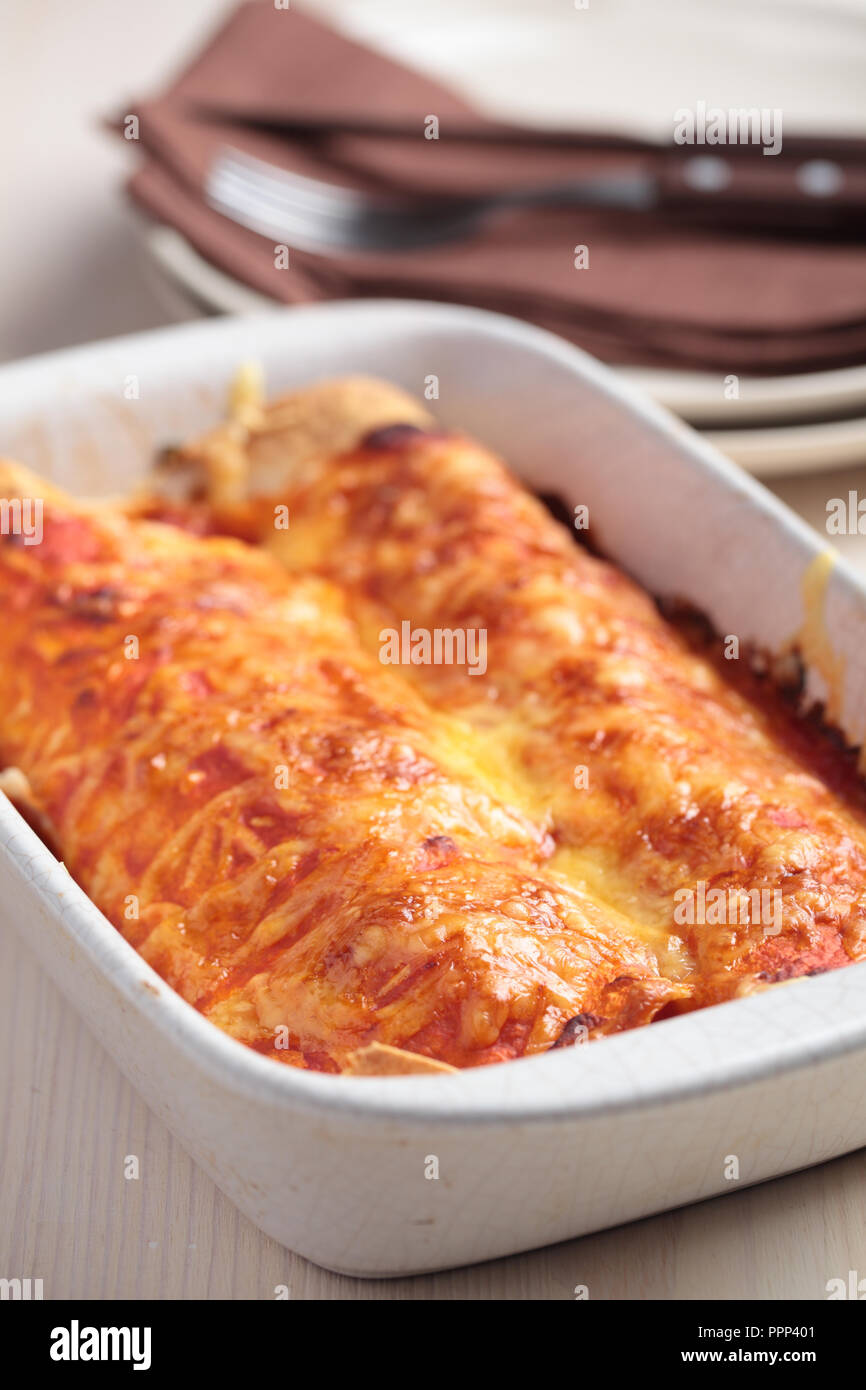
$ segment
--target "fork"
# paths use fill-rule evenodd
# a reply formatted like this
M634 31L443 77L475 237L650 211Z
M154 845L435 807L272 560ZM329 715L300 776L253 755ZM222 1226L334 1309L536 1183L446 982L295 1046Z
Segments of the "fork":
M204 189L209 205L243 226L301 249L319 253L351 250L374 251L404 251L463 238L496 212L538 205L571 204L639 210L653 206L656 180L641 174L582 179L571 183L485 196L410 202L344 188L284 170L228 147L216 158L209 171Z
M587 209L615 209L626 212L673 211L683 218L784 235L850 235L849 220L856 236L861 234L865 218L862 198L849 196L840 202L823 196L819 181L809 178L810 171L829 162L812 159L800 163L793 176L800 196L791 198L790 185L767 191L741 186L733 161L718 154L695 153L666 160L659 174L640 170L578 178L568 182L473 197L413 201L341 187L283 169L227 146L215 159L205 181L207 203L233 221L280 242L314 253L409 251L465 238L498 213L536 206L571 206Z

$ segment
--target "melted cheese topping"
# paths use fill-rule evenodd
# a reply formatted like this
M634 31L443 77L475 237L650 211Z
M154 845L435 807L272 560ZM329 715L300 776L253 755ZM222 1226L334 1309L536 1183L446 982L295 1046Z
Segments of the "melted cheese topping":
M198 538L169 527L75 507L56 494L45 505L43 544L31 547L0 539L0 764L20 768L35 806L72 875L144 958L193 1005L231 1035L282 1062L325 1071L395 1069L394 1048L450 1066L473 1066L547 1049L578 1019L588 1035L642 1024L683 996L621 913L548 867L555 846L544 825L528 813L508 765L498 771L474 746L464 717L438 712L412 684L365 653L341 588L322 575L288 576L274 559L232 540ZM31 495L34 481L0 465L3 486Z
M258 547L76 507L53 493L40 548L0 543L0 590L7 620L0 631L0 759L26 774L34 807L75 876L127 938L183 996L234 1037L290 1065L358 1073L405 1070L414 1055L445 1067L481 1065L633 1026L866 957L866 802L847 759L741 672L693 649L625 575L585 553L487 452L467 440L423 432L424 413L395 402L389 388L354 381L340 388L337 424L327 419L328 386L262 410L256 381L240 381L229 423L181 452L207 476L207 506L149 506L182 528L235 534ZM805 652L834 690L842 676L819 622L829 568L824 561L805 579ZM423 429L387 427L398 409ZM5 486L34 487L12 469Z
M394 428L339 456L298 467L287 455L278 492L257 485L264 476L272 486L280 446L279 429L269 428L266 439L252 435L248 452L252 498L241 516L218 515L219 523L260 540L293 575L314 571L339 587L369 655L381 656L383 630L484 631L488 658L483 676L455 664L403 664L401 674L439 714L458 721L456 737L477 778L554 840L547 872L623 917L670 981L686 991L688 1007L712 1003L787 978L837 966L862 956L866 905L866 823L861 792L833 790L833 758L767 694L749 698L710 658L695 653L624 574L585 553L488 453L468 440ZM829 568L823 562L805 582L809 652L835 689L841 673L815 623ZM269 522L275 499L290 509L291 528L277 532Z

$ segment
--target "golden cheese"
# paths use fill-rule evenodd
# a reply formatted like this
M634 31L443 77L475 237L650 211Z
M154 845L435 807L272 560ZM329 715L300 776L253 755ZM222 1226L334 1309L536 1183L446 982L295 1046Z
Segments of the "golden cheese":
M42 832L116 927L187 1000L236 1039L292 1066L363 1075L484 1065L625 1029L866 957L866 802L853 760L742 668L689 641L622 572L588 554L488 452L468 439L435 431L423 407L381 382L325 383L264 408L253 372L237 383L228 422L177 455L199 478L199 497L186 504L141 498L124 508L83 508L52 491L41 547L0 542L0 764L20 769ZM819 625L826 564L806 579L805 653L834 685L841 673ZM39 485L10 465L0 481L12 497Z
M438 713L453 720L478 776L552 838L548 872L620 913L657 960L662 975L688 990L687 1008L711 1003L772 982L841 965L862 955L866 844L863 795L851 759L831 747L743 671L692 648L630 580L580 547L490 454L468 439L398 423L406 417L403 399L394 398L393 427L358 434L353 448L300 460L277 426L287 403L275 405L270 425L249 437L249 502L233 513L214 508L216 523L270 549L291 574L315 572L341 588L365 650L380 659L386 631L484 631L487 653L483 677L466 665L406 660L400 673ZM819 619L829 565L823 561L805 583L807 654L837 690L841 673ZM279 532L268 523L275 500L289 509L291 527ZM343 413L342 387L336 383L330 409ZM303 397L296 396L289 409L296 419ZM319 391L317 411L329 408Z
M29 547L0 538L0 765L18 768L48 841L108 918L165 980L221 1029L281 1062L326 1071L395 1070L393 1049L419 1058L420 1069L478 1065L547 1049L579 1015L589 1034L612 1032L649 1019L682 995L621 913L547 870L552 838L472 748L469 724L435 710L413 686L364 651L340 587L321 575L288 576L276 560L235 540L188 535L173 527L76 505L56 493L46 500L43 544ZM11 495L30 495L40 484L15 466L0 466L0 485Z

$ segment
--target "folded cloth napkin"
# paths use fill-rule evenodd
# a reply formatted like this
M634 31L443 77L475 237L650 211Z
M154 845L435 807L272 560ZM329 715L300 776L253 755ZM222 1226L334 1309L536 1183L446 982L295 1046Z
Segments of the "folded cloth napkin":
M547 185L583 174L660 168L679 152L635 141L591 138L574 132L523 129L490 119L438 83L328 28L298 9L279 10L270 1L242 4L199 56L158 99L133 104L145 159L128 183L131 196L150 215L177 228L211 263L277 301L296 302L348 297L401 296L461 302L511 313L548 327L610 362L701 368L726 374L800 372L866 361L866 246L853 242L750 234L670 215L539 207L510 212L457 242L397 253L346 252L319 254L291 247L288 270L279 265L273 240L247 230L210 208L203 193L207 171L220 151L229 146L301 174L368 191L433 199ZM747 165L745 178L785 177L779 162L811 147L786 137L783 154L763 161L760 147L726 147L725 155ZM866 151L851 142L843 148L854 177L866 181ZM425 121L437 117L439 139L425 139ZM586 265L575 266L575 248L587 247Z

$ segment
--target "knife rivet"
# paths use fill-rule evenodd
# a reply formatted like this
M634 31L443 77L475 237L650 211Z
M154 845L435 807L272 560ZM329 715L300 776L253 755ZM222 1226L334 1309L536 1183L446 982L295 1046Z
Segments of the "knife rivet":
M812 160L803 164L797 169L795 177L797 184L801 191L816 197L824 197L831 196L839 191L844 183L844 172L837 163L827 160Z
M686 164L683 171L683 180L694 189L705 192L712 192L720 190L728 185L731 179L730 169L722 159L712 156L701 156L693 159Z

